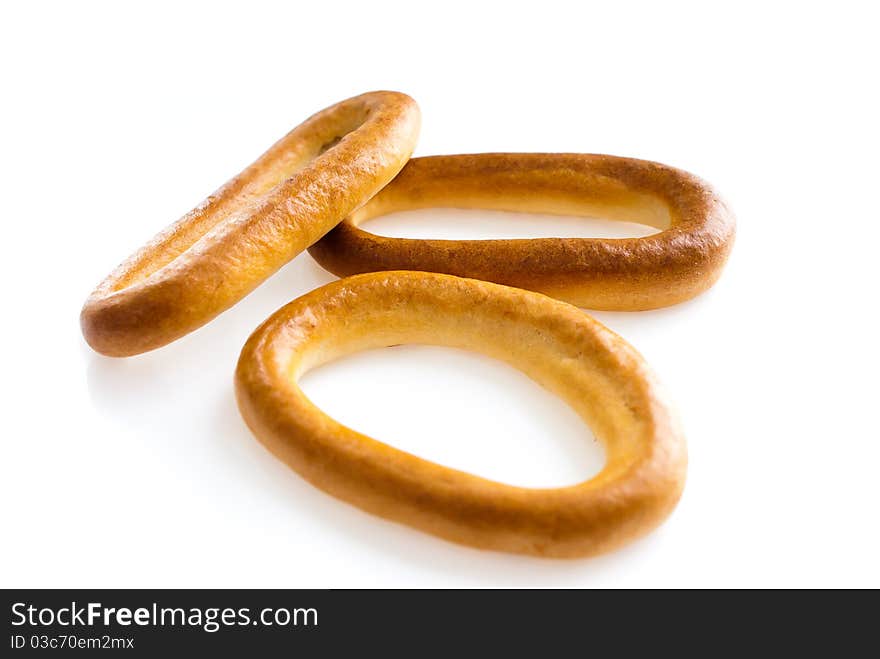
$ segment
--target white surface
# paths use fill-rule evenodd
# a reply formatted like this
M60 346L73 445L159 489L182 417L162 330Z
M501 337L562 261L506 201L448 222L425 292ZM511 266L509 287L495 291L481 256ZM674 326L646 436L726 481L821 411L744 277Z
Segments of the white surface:
M25 3L0 9L0 59L2 63L3 332L2 523L0 586L880 586L877 273L878 213L877 41L868 3L836 3L832 12L807 3L735 3L721 11L709 3L542 3L524 6L445 2L430 8L409 1L395 6L366 3L152 5L139 11L120 3ZM696 172L717 186L739 215L738 243L723 279L711 292L689 303L657 312L595 314L639 349L664 381L685 422L691 464L685 497L668 523L646 539L598 560L557 562L473 551L366 515L315 490L265 452L240 421L231 392L232 367L249 332L282 303L333 279L304 254L220 319L171 346L131 360L111 360L91 353L78 334L78 311L89 290L133 249L198 202L306 116L340 99L375 88L400 89L418 99L424 114L418 155L492 150L600 152L658 160ZM596 471L602 454L568 409L517 373L476 356L432 348L404 347L359 355L316 371L303 382L309 395L344 422L428 458L526 486L564 484ZM374 223L393 235L487 236L506 231L496 214L427 213ZM509 235L609 235L604 222L539 218L540 228L511 216Z

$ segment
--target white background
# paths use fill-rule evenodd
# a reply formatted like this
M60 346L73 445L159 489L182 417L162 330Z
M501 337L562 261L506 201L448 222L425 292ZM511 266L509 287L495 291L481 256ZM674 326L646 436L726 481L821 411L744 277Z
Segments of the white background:
M9 3L0 14L3 340L0 585L133 587L550 586L880 586L877 300L878 182L880 167L877 22L868 3L731 3L723 10L710 3L446 3L150 3L137 10L127 3ZM77 314L87 294L119 261L233 175L306 116L343 98L381 87L408 92L421 104L424 124L417 154L495 151L599 152L657 160L695 172L715 184L737 212L740 230L732 258L718 286L692 302L656 312L595 314L640 350L668 388L685 424L690 450L689 478L683 501L668 522L650 536L618 552L593 560L553 561L475 551L369 516L314 489L262 449L239 419L230 382L239 350L251 331L279 305L334 278L303 254L221 318L175 344L141 357L115 361L92 353L80 337ZM516 372L479 356L429 347L402 347L353 356L312 373L302 384L318 404L342 421L389 443L448 465L514 484L548 486L577 482L600 469L602 457L590 434L564 405ZM444 211L375 220L374 230L400 236L475 237L555 235L638 235L638 228L596 221Z

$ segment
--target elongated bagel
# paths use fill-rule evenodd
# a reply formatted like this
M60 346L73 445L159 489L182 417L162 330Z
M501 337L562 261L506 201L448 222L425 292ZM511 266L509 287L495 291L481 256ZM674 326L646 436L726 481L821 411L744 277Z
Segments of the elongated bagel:
M310 292L280 309L255 331L242 350L235 376L238 405L249 428L273 453L317 487L367 511L459 543L488 549L555 557L579 557L607 551L651 530L673 510L683 488L686 468L685 442L642 358L618 336L576 308L543 295L486 282L432 273L383 271L344 279ZM432 463L389 446L341 425L318 409L299 388L297 380L305 371L349 352L402 343L438 344L477 351L510 363L567 401L586 421L606 447L607 463L600 474L580 485L555 489L530 489L498 483Z
M86 340L96 351L113 356L132 355L160 347L200 327L247 295L260 283L364 203L399 172L415 147L420 121L418 107L410 97L397 92L372 92L348 99L315 114L276 143L265 154L176 223L166 229L109 275L88 298L81 313L81 326Z
M308 250L324 268L340 276L383 270L414 270L438 272L480 279L538 291L582 307L606 310L645 310L674 304L688 299L709 288L720 275L734 240L735 222L732 213L706 183L686 172L653 162L602 155L570 154L475 154L416 158L410 161L398 176L375 197ZM431 207L473 208L603 217L647 224L662 231L646 237L621 239L555 238L504 240L423 240L390 238L372 234L359 227L365 221L390 212Z

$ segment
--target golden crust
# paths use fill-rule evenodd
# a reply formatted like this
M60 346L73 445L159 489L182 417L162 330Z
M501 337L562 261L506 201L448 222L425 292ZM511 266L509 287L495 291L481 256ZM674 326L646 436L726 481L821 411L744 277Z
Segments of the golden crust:
M420 125L418 106L409 96L394 92L372 92L348 99L315 114L275 144L264 155L176 223L165 230L108 276L86 301L80 317L84 338L96 351L113 356L133 355L160 347L200 327L241 299L279 268L330 230L339 220L362 205L397 174L412 153Z
M238 405L250 429L272 452L316 486L364 510L459 543L480 548L553 557L579 557L608 551L651 530L673 510L684 486L687 450L681 433L644 361L625 341L575 307L536 293L475 280L421 272L380 272L348 278L317 289L283 307L257 329L242 350L235 376ZM350 352L401 343L428 343L474 350L508 362L566 400L583 417L606 448L607 464L597 477L575 486L553 489L530 489L498 483L432 463L391 447L337 423L314 406L297 385L297 379L308 369Z
M308 250L325 269L340 276L383 270L420 270L470 277L538 291L582 307L606 310L646 310L682 302L708 289L718 278L734 241L735 221L732 213L708 184L686 172L659 163L602 155L572 154L475 154L417 158L410 160L398 176L375 197ZM431 207L475 208L603 217L645 223L661 230L652 236L631 239L551 238L523 240L417 240L377 236L358 227L360 223L377 216L398 211Z

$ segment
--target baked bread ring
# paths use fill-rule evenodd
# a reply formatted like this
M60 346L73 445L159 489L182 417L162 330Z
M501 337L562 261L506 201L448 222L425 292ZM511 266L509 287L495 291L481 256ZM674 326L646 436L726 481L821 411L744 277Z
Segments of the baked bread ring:
M480 279L538 291L582 307L605 310L646 310L682 302L709 288L720 275L734 240L735 221L731 212L707 184L689 173L653 162L602 155L570 154L478 154L416 158L411 161L386 188L312 247L309 252L324 268L339 276L382 270L413 270L438 272ZM642 223L661 229L660 233L636 239L551 238L510 240L420 240L383 237L366 232L359 225L369 219L392 212L429 207L474 208L604 217Z
M306 294L276 312L254 332L243 348L234 377L238 404L247 425L268 449L317 487L364 510L462 544L488 549L552 557L580 557L604 552L642 535L657 525L674 509L683 488L686 469L685 441L643 359L625 341L575 307L535 293L481 281L431 273L382 271L340 280ZM554 489L531 489L502 484L435 464L376 441L337 422L319 410L300 389L296 381L305 371L349 352L402 343L436 344L478 351L511 364L566 400L586 421L606 447L607 463L599 475L579 485Z
M229 308L387 184L405 164L416 143L420 120L417 103L403 93L371 92L341 102L314 115L277 142L265 154L176 223L166 229L109 275L88 298L81 314L82 331L88 343L98 352L112 356L128 356L158 348L194 330Z

